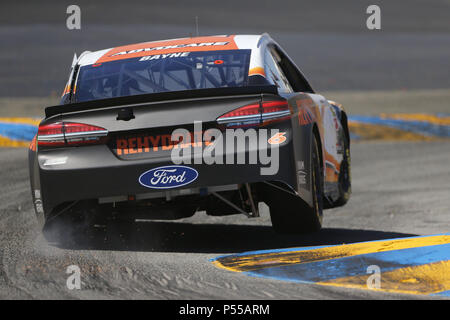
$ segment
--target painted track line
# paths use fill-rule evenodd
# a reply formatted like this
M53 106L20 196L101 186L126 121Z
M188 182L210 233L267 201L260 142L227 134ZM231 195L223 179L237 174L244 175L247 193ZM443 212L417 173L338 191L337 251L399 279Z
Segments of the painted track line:
M302 283L313 283L321 285L337 286L350 288L367 289L367 279L371 276L367 272L367 268L374 265L380 268L381 288L376 290L402 293L436 295L448 296L450 288L450 234L435 235L373 241L331 246L294 248L257 251L219 257L211 260L216 267L253 276Z

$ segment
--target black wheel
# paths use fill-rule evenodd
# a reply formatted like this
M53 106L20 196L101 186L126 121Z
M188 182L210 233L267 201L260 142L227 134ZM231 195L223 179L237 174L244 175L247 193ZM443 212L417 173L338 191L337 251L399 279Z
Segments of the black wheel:
M272 196L268 202L273 227L277 232L284 233L305 233L314 232L320 230L322 223L323 201L323 167L320 160L318 145L315 135L313 137L311 147L311 177L313 205L311 208L304 200L294 194L274 189L271 190Z

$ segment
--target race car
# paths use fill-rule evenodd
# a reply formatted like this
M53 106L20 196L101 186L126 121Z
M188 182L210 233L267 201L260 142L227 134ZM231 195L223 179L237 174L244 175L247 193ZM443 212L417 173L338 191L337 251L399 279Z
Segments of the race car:
M177 219L190 217L199 210L214 216L237 214L259 217L260 203L268 205L273 228L280 233L300 233L318 231L322 226L323 209L341 206L348 201L351 191L350 162L350 139L345 111L340 104L330 101L315 92L302 73L285 51L267 34L257 35L230 35L195 37L142 43L84 53L74 58L70 74L59 105L45 108L45 115L29 148L29 163L32 197L37 218L43 228L50 228L62 220L66 229L82 234L93 228L106 225L112 219L131 222L141 219Z

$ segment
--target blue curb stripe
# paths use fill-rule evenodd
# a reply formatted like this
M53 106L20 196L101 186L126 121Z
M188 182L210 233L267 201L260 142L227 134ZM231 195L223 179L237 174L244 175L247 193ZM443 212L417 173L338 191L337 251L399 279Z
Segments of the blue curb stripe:
M355 251L346 252L342 244L282 249L262 250L223 256L210 260L220 268L254 277L292 282L296 283L330 285L367 289L365 282L371 273L367 268L374 265L380 268L381 278L387 273L382 291L388 291L418 294L427 294L431 296L450 297L450 288L448 268L450 261L450 247L449 232L435 235L416 236L393 239L383 239L356 243ZM343 254L323 256L313 251L321 248L330 251L343 252ZM272 267L270 258L276 262ZM257 267L251 268L253 262Z
M31 141L36 134L38 129L37 126L32 126L34 125L28 124L14 123L0 122L0 135L14 140L25 141Z
M249 275L268 278L273 278L287 281L304 282L320 282L339 278L366 274L366 267L372 265L379 265L382 272L391 271L400 268L427 264L447 260L450 255L450 244L439 245L406 249L367 254L322 261L260 269L259 270L244 272Z
M353 121L358 122L376 125L388 126L393 128L411 132L418 133L428 136L446 137L450 137L450 126L446 125L439 125L424 121L416 121L393 119L382 118L378 116L370 116L352 115L348 117L349 121Z
M439 296L450 297L450 290L448 290L446 291L440 292L432 294L432 296Z
M324 245L320 246L300 247L296 247L276 249L270 249L250 251L240 253L223 255L215 258L210 259L210 261L214 261L218 260L222 258L247 256L263 254L279 253L297 251L305 251L318 249L322 248L339 246L340 244L335 245ZM450 235L450 233L443 233L439 234L429 235L417 236L405 237L393 239L384 239L368 241L365 241L365 243L383 242L387 241L398 240L402 240L418 238L434 237L437 236ZM341 245L350 245L353 243L344 243Z

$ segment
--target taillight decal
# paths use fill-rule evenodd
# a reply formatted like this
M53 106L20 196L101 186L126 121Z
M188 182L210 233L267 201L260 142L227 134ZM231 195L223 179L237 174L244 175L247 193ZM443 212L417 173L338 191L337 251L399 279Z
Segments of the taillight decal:
M43 125L39 126L38 131L38 135L41 136L58 136L63 134L63 128L62 123L52 123L54 124Z
M290 111L288 101L284 100L282 101L273 101L263 102L262 105L262 119L263 121L270 120L283 120L291 116L291 109Z
M63 129L63 124L64 123L60 122L50 124L40 125L38 129L37 141L39 146L63 146L65 143Z
M107 137L108 131L104 128L92 125L80 123L66 122L59 122L51 124L41 125L38 130L38 145L45 146L57 146L74 145L96 143L102 142L102 138Z
M285 100L279 100L275 101L266 101L250 104L231 111L219 117L216 121L220 124L225 124L228 126L239 127L253 125L259 125L264 124L268 121L279 121L287 119L291 116L291 111L288 102Z

